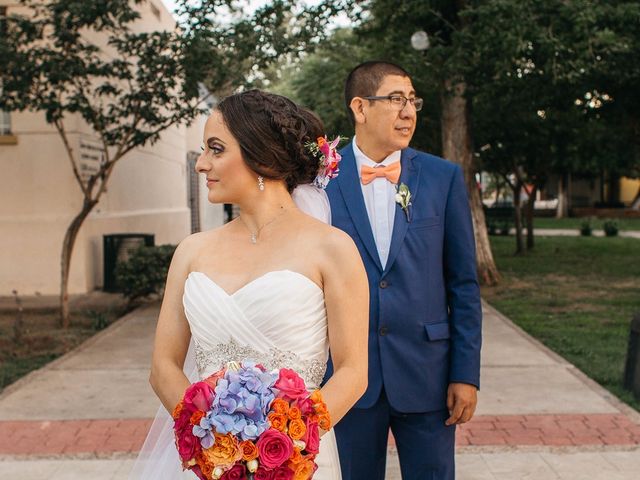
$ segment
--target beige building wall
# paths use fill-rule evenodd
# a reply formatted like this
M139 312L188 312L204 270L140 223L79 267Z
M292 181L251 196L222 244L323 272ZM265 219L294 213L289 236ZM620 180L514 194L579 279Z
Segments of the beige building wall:
M60 256L65 230L76 213L80 210L83 196L73 174L62 140L55 129L46 123L42 113L11 113L12 132L16 141L11 138L0 139L0 283L0 295L10 295L14 288L23 295L40 294L57 294L59 290ZM72 259L69 286L70 293L84 293L103 285L103 235L117 233L154 233L156 245L170 243L175 244L191 233L191 216L187 192L187 153L199 149L204 119L199 119L189 129L184 126L173 127L165 131L158 142L133 151L116 164L107 189L99 203L85 221L77 239ZM96 143L95 135L79 116L65 119L71 145L78 153L95 154L91 147ZM173 19L160 1L151 2L160 13L160 20L147 2L141 6L142 20L136 28L144 29L173 28ZM200 204L201 227L212 228L222 223L222 207ZM0 0L0 6L11 4ZM207 188L200 179L200 188Z
M623 177L620 181L620 201L626 205L630 205L636 197L637 194L640 187L640 179L634 179Z

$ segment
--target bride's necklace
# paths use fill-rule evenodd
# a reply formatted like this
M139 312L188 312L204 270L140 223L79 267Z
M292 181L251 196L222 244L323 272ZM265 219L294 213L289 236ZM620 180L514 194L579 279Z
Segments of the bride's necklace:
M258 227L255 232L251 229L244 219L242 215L238 215L240 219L246 228L250 233L250 240L252 244L257 244L257 243L261 230L281 216L288 210L291 208L289 207L280 207L282 210L279 212L272 218L262 225Z

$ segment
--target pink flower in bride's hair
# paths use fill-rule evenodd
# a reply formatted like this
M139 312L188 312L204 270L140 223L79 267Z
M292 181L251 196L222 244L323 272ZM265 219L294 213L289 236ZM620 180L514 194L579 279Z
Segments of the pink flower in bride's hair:
M293 445L291 439L285 434L273 429L271 429L264 432L259 438L256 444L258 448L260 464L268 469L272 469L280 466L289 459L293 452Z
M304 381L294 370L283 368L280 370L279 377L274 386L281 393L277 397L282 397L287 400L294 401L300 398L305 398L308 394Z
M319 453L319 444L320 440L318 423L315 421L311 421L311 419L307 417L306 426L306 433L303 439L306 445L305 450L310 453L315 454Z
M254 474L254 480L273 480L273 471L262 467L259 467L255 473Z

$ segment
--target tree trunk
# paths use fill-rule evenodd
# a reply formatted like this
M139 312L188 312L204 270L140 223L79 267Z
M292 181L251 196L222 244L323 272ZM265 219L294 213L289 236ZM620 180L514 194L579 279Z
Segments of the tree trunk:
M558 186L558 203L557 207L556 218L564 218L568 217L569 203L568 197L569 197L569 173L563 173L559 181Z
M88 200L85 198L82 209L71 222L66 231L63 243L61 257L61 272L60 295L60 324L62 328L68 328L70 323L70 317L68 297L68 284L70 265L73 248L79 231L84 221L95 205L98 203L97 200Z
M538 186L534 184L530 193L525 212L526 212L527 239L527 250L532 250L534 247L534 214L535 200L538 190Z
M473 164L473 156L471 136L469 121L469 106L465 96L466 83L449 79L444 82L441 98L442 108L441 126L442 130L443 157L459 164L463 169L467 186L475 236L478 274L481 283L487 285L496 285L500 280L500 275L495 264L490 245L480 193L475 177L476 171Z
M521 193L523 185L521 181L517 180L515 184L512 188L513 192L514 214L515 231L516 247L516 255L524 254L524 246L522 230L522 221L521 198Z

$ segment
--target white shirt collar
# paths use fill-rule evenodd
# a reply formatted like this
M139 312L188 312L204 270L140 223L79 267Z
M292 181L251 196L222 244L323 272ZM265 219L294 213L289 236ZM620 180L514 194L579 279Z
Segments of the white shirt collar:
M365 165L372 167L375 167L379 165L388 165L395 162L400 161L401 157L401 151L399 150L393 152L388 156L380 163L375 162L368 157L361 151L357 145L355 135L352 142L354 154L356 160L356 164L359 172L362 166Z

